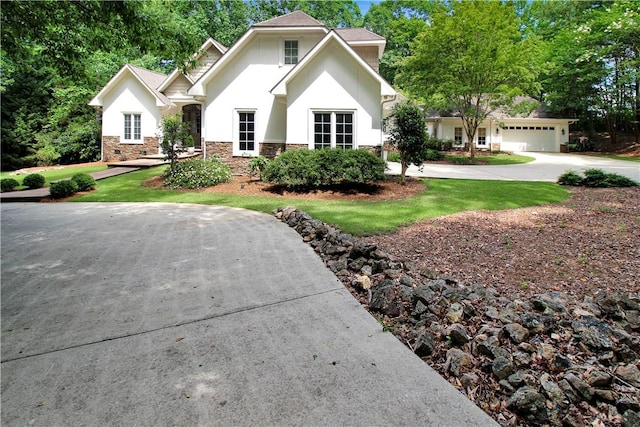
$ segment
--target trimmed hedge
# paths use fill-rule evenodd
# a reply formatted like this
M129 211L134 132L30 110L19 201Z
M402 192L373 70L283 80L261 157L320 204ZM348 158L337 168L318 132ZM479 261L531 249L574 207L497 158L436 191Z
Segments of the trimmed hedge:
M364 183L384 179L384 162L381 158L366 150L350 150L332 149L312 150L302 149L298 150L286 151L266 166L261 175L261 179L270 183L284 185L288 187L318 187L338 184L357 183Z
M35 189L43 187L45 183L45 178L43 175L39 174L28 174L23 180L23 185L29 188L30 189Z
M63 180L61 181L55 182L50 185L50 196L55 199L59 199L71 196L77 192L78 190L77 184L71 180Z
M1 180L0 181L0 188L1 192L10 192L14 190L20 185L18 181L16 179L12 178L5 178Z
M79 173L72 176L71 180L75 183L77 187L77 191L87 191L95 189L96 184L94 178L87 174Z
M165 178L164 185L171 188L179 188L194 189L214 186L221 183L231 181L232 173L228 165L224 164L219 158L214 157L207 159L189 159L178 162L164 172L163 177Z

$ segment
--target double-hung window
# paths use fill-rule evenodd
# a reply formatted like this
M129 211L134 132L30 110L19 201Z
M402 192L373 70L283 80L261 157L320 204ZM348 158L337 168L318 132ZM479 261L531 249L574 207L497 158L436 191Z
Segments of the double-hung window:
M487 141L486 128L478 128L478 145L486 145L487 143Z
M298 64L298 40L284 40L284 64Z
M123 138L125 142L137 142L141 141L141 114L126 113L122 116L124 116L124 138Z
M314 149L331 148L350 149L354 148L354 112L313 112L313 144Z
M255 112L241 112L238 112L239 135L238 133L239 151L244 152L255 151Z
M454 130L454 139L455 145L462 145L463 137L463 131L462 127L455 127Z

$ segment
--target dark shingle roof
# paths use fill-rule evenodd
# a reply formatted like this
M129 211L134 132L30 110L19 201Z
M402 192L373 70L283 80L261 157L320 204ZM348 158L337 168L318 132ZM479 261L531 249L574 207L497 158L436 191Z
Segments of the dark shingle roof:
M326 26L304 12L298 10L282 16L277 17L255 24L254 27L315 27L313 26L322 27Z
M366 41L384 41L385 38L366 29L362 28L337 28L333 30L347 42Z

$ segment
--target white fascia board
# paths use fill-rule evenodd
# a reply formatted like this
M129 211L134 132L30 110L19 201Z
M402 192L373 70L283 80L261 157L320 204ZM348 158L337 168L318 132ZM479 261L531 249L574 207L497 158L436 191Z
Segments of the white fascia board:
M119 82L123 75L127 70L132 74L137 77L130 69L126 63L107 83L89 103L88 105L93 106L103 106L102 100L103 96L111 90Z
M335 31L331 30L286 76L270 91L275 96L287 96L287 83L297 75L331 40L336 40L361 66L365 70L375 79L379 81L381 85L381 96L393 96L397 94L391 85L387 82L365 61L350 47L348 43L338 35Z

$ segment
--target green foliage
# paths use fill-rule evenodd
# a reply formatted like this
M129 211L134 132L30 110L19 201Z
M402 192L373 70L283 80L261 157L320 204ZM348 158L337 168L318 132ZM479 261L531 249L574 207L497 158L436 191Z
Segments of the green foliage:
M181 114L171 116L167 116L162 119L161 129L160 131L161 135L160 142L166 159L170 161L170 169L172 169L176 166L179 154L184 151L183 147L188 146L190 140L193 144L193 139L190 133L190 127L189 123L183 122Z
M165 179L164 186L172 188L179 188L194 189L214 186L231 180L232 174L229 166L223 163L220 159L214 157L207 159L187 159L176 163L173 168L168 168L163 175Z
M95 179L91 176L87 174L83 173L78 173L71 176L71 181L75 183L77 187L77 191L87 191L95 189L96 184Z
M384 161L367 150L342 150L338 149L306 150L298 150L286 151L267 165L262 174L262 179L270 183L285 185L289 187L316 187L347 183L363 183L384 179Z
M424 160L427 161L437 161L442 159L446 156L441 152L433 149L427 149L425 153Z
M56 163L60 157L60 153L58 153L55 146L51 143L46 143L43 147L38 149L35 155L37 162L38 166L50 166L56 164Z
M391 152L393 153L388 153L387 157L387 161L391 162L395 162L399 163L401 160L400 154L399 154L395 152Z
M561 185L572 186L578 186L582 185L582 180L583 180L582 176L573 170L569 170L561 175L558 179L557 183Z
M561 175L558 179L558 183L562 185L583 186L600 188L619 187L629 187L638 186L638 183L631 179L616 173L607 173L600 169L589 169L584 171L584 178L574 171L569 171Z
M43 187L45 183L45 178L43 175L39 174L28 174L23 180L23 185L29 188L30 189L35 189Z
M407 101L396 104L393 108L390 118L389 144L396 149L400 156L401 170L401 182L405 182L406 171L412 163L419 167L423 162L427 153L427 136L425 130L424 121L420 109L415 105Z
M449 139L442 139L433 137L428 135L426 142L426 147L429 149L439 151L450 151L453 147L453 141Z
M473 140L479 125L497 107L511 107L517 95L534 91L537 86L535 80L537 72L533 58L536 51L536 43L533 38L523 39L520 30L520 21L513 3L492 0L479 2L472 1L450 2L444 7L431 15L429 26L417 36L411 46L411 54L405 59L397 80L401 87L415 97L425 101L427 107L451 111L460 115L468 140ZM470 155L474 157L475 145L469 143Z
M71 196L78 191L78 186L74 181L70 180L63 180L52 183L50 187L50 196L55 199L59 199Z
M15 190L20 184L16 179L12 178L4 178L0 180L0 188L1 192L9 192Z
M250 175L251 176L255 175L257 173L260 177L262 173L262 172L269 162L269 159L263 156L259 156L251 159L249 163L249 167Z

